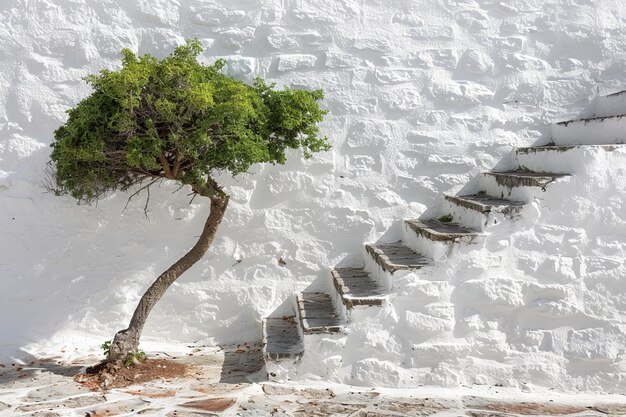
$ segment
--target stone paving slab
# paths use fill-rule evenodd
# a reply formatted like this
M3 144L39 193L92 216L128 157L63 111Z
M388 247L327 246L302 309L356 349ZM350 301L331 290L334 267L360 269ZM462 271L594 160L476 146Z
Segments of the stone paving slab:
M626 404L604 404L600 403L598 404L594 404L593 409L598 411L604 414L613 415L621 415L626 416Z
M166 417L208 417L219 416L219 414L215 413L207 413L195 412L183 410L175 410L166 414Z
M72 381L61 382L29 391L27 395L20 400L23 402L32 402L51 401L66 398L69 396L90 393L89 389L77 384Z
M79 396L66 398L61 401L47 402L38 402L17 406L15 411L22 412L28 412L44 410L51 411L57 409L69 409L82 408L98 404L105 403L107 400L104 395L96 394L90 394Z
M185 407L198 409L204 411L217 412L221 412L226 410L232 407L236 402L236 398L219 397L217 398L213 398L191 401L181 404L181 406Z
M138 396L140 398L150 399L172 397L176 395L176 390L172 389L162 388L153 388L150 387L146 388L142 388L126 390L124 392L134 395Z
M162 413L161 412L165 409L162 407L154 407L150 408L145 408L141 410L136 413L138 415L162 415Z
M141 410L151 402L137 398L131 398L129 399L107 403L92 409L86 413L85 417L103 417L116 416L122 414L135 413Z
M464 397L461 404L466 408L468 408L515 415L517 414L526 415L549 415L554 416L578 414L589 411L588 407L577 406L551 403L542 404L521 402L494 401L493 399L477 397Z

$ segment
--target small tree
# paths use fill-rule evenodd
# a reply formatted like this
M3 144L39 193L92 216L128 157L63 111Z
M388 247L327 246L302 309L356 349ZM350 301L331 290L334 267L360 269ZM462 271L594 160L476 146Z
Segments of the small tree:
M98 74L87 76L86 80L93 88L93 93L69 111L68 122L55 131L51 157L55 192L69 194L81 203L92 203L108 192L139 187L137 192L148 188L158 180L169 179L191 187L193 193L210 199L210 213L197 243L184 255L158 277L141 298L128 327L118 332L111 343L106 361L108 372L113 372L130 357L136 355L141 333L150 311L177 278L202 258L211 244L226 210L229 197L213 177L214 172L227 171L234 175L245 172L252 164L266 162L284 164L286 148L301 148L306 158L319 151L329 149L327 138L318 136L318 125L326 112L320 109L318 103L323 97L322 91L278 90L259 79L250 85L219 73L225 63L222 59L209 66L201 65L196 59L202 51L200 41L192 40L161 61L148 54L139 57L124 48L122 69L115 71L103 70Z

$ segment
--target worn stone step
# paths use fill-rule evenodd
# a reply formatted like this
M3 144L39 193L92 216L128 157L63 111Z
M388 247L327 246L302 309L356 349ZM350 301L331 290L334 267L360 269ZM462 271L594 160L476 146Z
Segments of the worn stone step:
M585 124L592 123L601 122L614 119L620 119L626 117L626 114L617 114L619 115L602 116L598 116L585 118L575 119L568 120L555 123L556 125L565 127L569 125L576 124Z
M456 205L485 214L493 212L498 212L508 215L513 214L526 204L524 202L495 197L491 196L484 192L480 192L472 195L460 196L445 196L446 200Z
M626 113L607 116L584 118L564 121L556 123L551 126L552 140L556 145L584 145L621 144L626 143Z
M342 318L335 307L329 294L316 292L304 292L297 295L297 300L301 325L305 334L336 333L341 331L344 323Z
M379 306L383 304L385 300L385 291L369 274L364 268L336 268L331 271L333 279L333 283L341 298L346 307L350 309L357 305L374 306Z
M457 223L451 222L444 222L434 219L429 219L425 220L406 220L405 222L411 230L413 230L417 235L436 242L453 242L462 238L471 238L477 235L479 231L465 227L464 227Z
M501 186L509 188L520 187L540 187L541 189L545 189L545 187L559 178L568 176L565 174L556 174L532 172L523 170L513 170L515 171L501 172L486 172L484 175L495 179L496 183Z
M612 151L622 146L626 146L623 144L601 144L595 145L591 144L587 145L561 145L549 144L547 145L537 146L523 147L517 148L516 151L517 155L527 155L545 152L566 152L574 150L589 148L592 149L600 149L606 151Z
M264 325L264 354L267 359L275 360L288 359L296 359L303 355L304 349L295 317L266 318Z
M402 241L391 243L366 244L366 250L372 257L378 265L388 272L393 273L399 270L416 270L428 265L432 264L432 258L417 253L408 247L404 245Z
M592 113L594 117L610 116L622 114L626 113L626 91L619 91L608 95L595 97L592 103Z
M596 169L594 165L603 165L612 160L626 154L626 144L568 145L557 145L551 144L544 146L539 146L520 148L516 150L516 158L519 167L527 170L537 172L560 173L574 174L587 172L591 169Z

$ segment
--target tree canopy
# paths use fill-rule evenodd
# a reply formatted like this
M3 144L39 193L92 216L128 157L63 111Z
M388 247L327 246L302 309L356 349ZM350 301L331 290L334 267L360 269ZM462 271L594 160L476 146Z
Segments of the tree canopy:
M93 88L93 93L70 110L67 122L55 131L51 158L55 167L55 189L60 193L68 193L81 202L89 203L110 191L123 190L147 180L167 178L191 185L195 192L209 196L221 191L210 175L217 171L227 171L235 175L247 171L252 164L266 162L283 164L286 158L285 151L289 148L301 148L307 158L315 152L329 149L327 138L319 135L318 125L326 112L318 106L324 92L288 89L279 90L258 78L250 85L219 72L226 62L218 59L213 65L202 65L197 58L203 49L199 40L190 40L161 61L148 53L140 57L127 49L123 50L122 68L116 71L106 70L84 78Z

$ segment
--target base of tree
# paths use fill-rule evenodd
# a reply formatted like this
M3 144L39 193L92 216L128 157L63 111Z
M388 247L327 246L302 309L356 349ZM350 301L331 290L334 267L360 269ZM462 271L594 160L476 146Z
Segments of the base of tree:
M83 385L93 391L97 391L115 388L123 388L131 385L144 383L152 380L165 379L181 378L192 375L196 369L192 366L170 360L162 359L147 359L142 362L128 367L115 365L106 361L87 368L85 373L78 374L74 377L75 381Z

